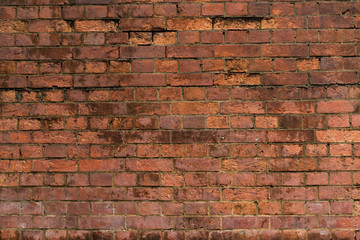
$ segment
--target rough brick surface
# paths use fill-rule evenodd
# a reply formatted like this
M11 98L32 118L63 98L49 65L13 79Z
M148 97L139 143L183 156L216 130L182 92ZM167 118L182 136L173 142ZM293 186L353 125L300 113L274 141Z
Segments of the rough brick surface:
M0 0L0 239L40 240L45 239L128 239L132 240L259 239L356 239L360 238L360 145L360 102L359 73L360 1L269 0Z

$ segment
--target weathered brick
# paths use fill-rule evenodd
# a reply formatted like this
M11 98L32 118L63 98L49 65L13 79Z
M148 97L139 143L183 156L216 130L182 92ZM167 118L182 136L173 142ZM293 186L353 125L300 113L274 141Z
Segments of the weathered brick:
M218 104L216 103L197 103L187 102L184 102L180 103L174 103L172 106L174 115L175 114L185 114L187 115L192 114L190 115L199 114L214 114L218 113Z
M166 49L166 57L173 58L199 58L204 57L202 58L208 57L212 57L212 48L208 46L167 46Z
M167 22L167 29L170 30L211 30L212 26L211 19L207 18L168 18L166 24Z
M26 32L27 25L26 22L22 21L0 21L0 33L19 33Z
M260 47L255 45L249 45L241 46L243 45L238 46L230 45L219 45L214 47L214 57L259 57L260 55Z
M235 30L256 29L257 29L261 28L260 27L262 17L215 17L213 21L214 29L219 30L228 30L226 29Z
M120 30L123 31L161 31L166 29L165 26L165 19L163 18L137 18L133 19L123 18L125 19L121 19L119 26Z
M202 74L195 73L191 74L168 74L167 77L167 81L168 85L173 86L202 86L213 85L213 80L211 75L209 74Z
M306 57L308 54L308 47L305 45L263 45L261 49L262 51L262 56L265 57Z
M229 73L231 74L216 74L214 77L214 85L226 86L230 86L235 85L235 86L242 85L260 85L260 75L256 74L235 73Z
M83 47L79 48L74 48L73 51L73 59L115 59L119 57L118 48L116 47Z
M310 56L353 56L355 53L355 46L352 44L311 44L310 47Z
M269 218L263 217L227 217L223 223L224 228L227 229L239 228L240 226L245 229L260 228L268 228L269 224Z

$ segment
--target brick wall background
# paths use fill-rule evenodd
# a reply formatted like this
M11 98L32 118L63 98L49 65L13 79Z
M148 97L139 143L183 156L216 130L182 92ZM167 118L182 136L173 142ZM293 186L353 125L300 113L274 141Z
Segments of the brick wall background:
M358 41L360 37L360 2L350 1L250 0L246 1L200 0L0 0L0 144L0 239L143 239L155 240L188 239L354 239L360 226L360 132L358 69L360 65Z

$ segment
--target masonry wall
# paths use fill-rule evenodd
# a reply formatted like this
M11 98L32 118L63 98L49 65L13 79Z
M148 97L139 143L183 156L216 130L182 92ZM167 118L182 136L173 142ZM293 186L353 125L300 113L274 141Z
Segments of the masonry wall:
M360 24L360 1L297 1L155 0L0 0L0 172L0 239L125 239L158 240L187 239L191 240L214 239L351 239L359 239L360 217L360 89L358 84Z

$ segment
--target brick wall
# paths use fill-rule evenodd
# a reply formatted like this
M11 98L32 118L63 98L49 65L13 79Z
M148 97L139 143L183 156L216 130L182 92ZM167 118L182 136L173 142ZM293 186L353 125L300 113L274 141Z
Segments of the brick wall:
M360 2L354 1L247 0L242 1L210 0L0 0L0 170L0 239L38 240L43 239L139 239L143 240L202 239L354 239L360 226L360 128L358 71L360 66L358 41L360 37Z

